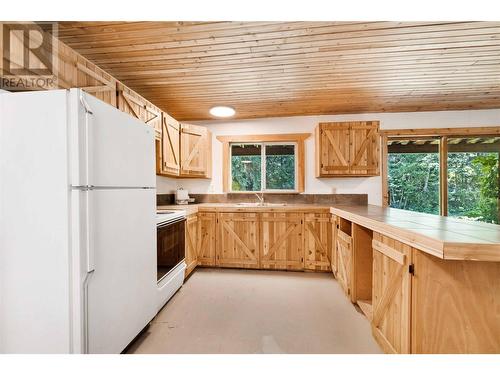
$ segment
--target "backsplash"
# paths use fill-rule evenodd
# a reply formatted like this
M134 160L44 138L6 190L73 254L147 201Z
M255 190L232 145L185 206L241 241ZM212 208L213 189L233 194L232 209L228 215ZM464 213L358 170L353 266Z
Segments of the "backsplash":
M348 205L368 205L368 194L264 194L264 201L272 203L305 204L325 204ZM195 198L195 203L225 203L248 202L257 202L258 199L254 193L230 193L226 194L190 194L190 197ZM157 205L167 205L174 204L175 194L157 194Z

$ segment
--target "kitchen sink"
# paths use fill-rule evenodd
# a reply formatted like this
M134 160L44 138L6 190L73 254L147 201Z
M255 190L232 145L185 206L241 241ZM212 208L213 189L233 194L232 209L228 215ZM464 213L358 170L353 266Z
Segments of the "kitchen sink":
M243 202L241 203L237 203L237 206L248 207L273 207L286 206L286 203L273 203L263 202L265 203L257 202Z

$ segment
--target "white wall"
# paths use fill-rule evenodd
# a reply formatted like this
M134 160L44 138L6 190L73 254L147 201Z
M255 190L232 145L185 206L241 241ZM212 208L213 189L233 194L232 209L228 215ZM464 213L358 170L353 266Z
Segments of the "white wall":
M500 126L500 109L486 110L421 112L360 114L342 115L303 116L274 118L266 118L249 120L215 121L196 122L207 127L213 132L213 171L211 180L189 179L173 179L162 177L157 177L157 187L158 193L170 193L178 187L183 187L194 193L222 193L222 149L221 144L215 137L219 135L294 133L310 132L311 136L306 141L306 156L305 193L368 193L369 203L380 205L382 201L381 177L351 178L325 178L319 179L314 176L314 129L318 122L333 121L379 120L381 129L399 129L456 127Z

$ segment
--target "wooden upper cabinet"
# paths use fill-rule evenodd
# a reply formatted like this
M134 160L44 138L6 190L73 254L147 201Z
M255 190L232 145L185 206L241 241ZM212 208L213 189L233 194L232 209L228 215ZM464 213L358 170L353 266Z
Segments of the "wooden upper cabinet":
M350 130L350 170L351 174L372 176L380 174L379 168L380 158L379 152L380 148L379 122L375 121L370 122L357 122L351 123Z
M349 129L350 127L348 123L320 123L316 129L315 133L317 169L317 177L324 176L344 175L349 174L350 155L349 148Z
M180 177L192 177L211 178L211 166L212 156L211 152L212 138L211 132L206 127L182 123L180 127Z
M118 109L131 115L149 125L155 129L155 137L160 140L162 133L162 111L142 97L122 84L118 84Z
M316 177L355 176L375 176L380 174L380 157L379 152L380 146L379 121L365 121L363 122L338 122L320 123L315 130L316 144Z
M180 170L180 124L173 118L165 113L163 113L161 146L161 150L157 150L157 152L161 152L161 157L159 174L170 176L179 176Z

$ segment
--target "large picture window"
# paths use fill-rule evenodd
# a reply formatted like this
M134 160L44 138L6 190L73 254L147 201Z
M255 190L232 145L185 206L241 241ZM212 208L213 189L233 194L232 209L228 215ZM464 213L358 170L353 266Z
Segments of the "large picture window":
M230 143L231 161L230 169L231 181L231 192L237 192L283 191L297 192L297 143L264 143Z
M401 135L386 137L387 165L387 199L386 204L391 207L421 212L430 213L498 224L500 220L499 191L499 170L500 134L489 135L485 134L470 135L471 128L465 137L449 133L439 136L405 137Z
M439 139L422 138L418 139L407 138L405 139L396 139L388 141L388 183L389 189L390 207L398 208L408 210L436 214L440 214L440 209L439 180L440 176L439 153Z

